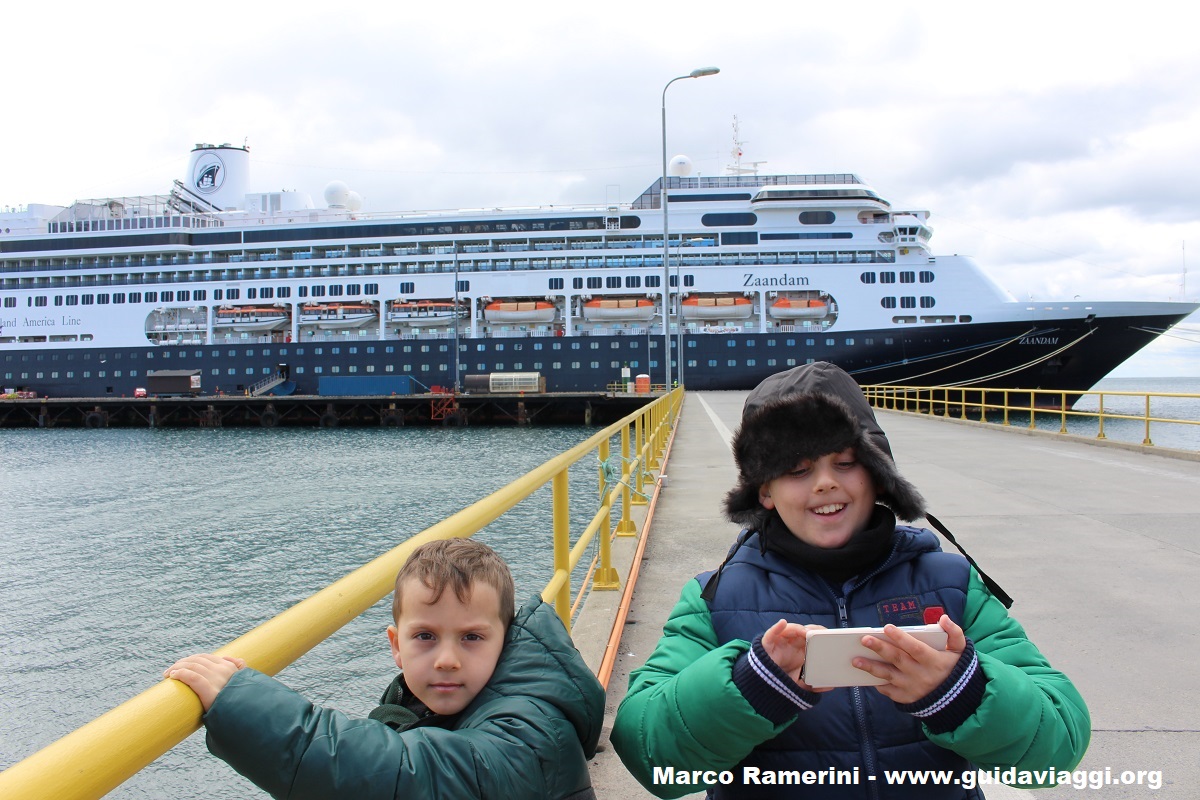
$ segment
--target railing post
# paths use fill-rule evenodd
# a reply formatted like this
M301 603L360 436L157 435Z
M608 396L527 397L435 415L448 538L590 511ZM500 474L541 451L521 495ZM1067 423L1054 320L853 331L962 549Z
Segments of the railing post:
M1153 446L1150 434L1151 402L1151 397L1148 392L1145 396L1145 435L1142 445Z
M570 559L568 470L564 468L553 476L552 483L553 550L554 570L556 574L565 572L566 578L556 593L554 603L556 612L570 632Z
M658 455L660 439L658 405L653 403L642 415L646 419L648 452L646 458L646 466L650 471L659 469Z
M1105 415L1104 412L1104 393L1100 391L1099 396L1098 423L1098 433L1097 438L1101 440L1106 439L1104 428Z
M1062 392L1060 395L1060 434L1066 434L1067 430L1066 419L1067 419L1066 398L1066 393Z
M599 444L598 453L601 464L600 471L600 500L602 511L602 518L598 533L600 537L599 546L599 564L593 578L593 588L599 590L612 590L620 588L620 577L617 570L612 566L611 545L612 524L611 519L611 503L615 489L607 485L607 472L606 468L610 455L610 443L607 439Z
M636 535L636 528L631 518L632 494L631 488L630 449L629 424L624 424L621 431L622 471L622 514L616 530L617 536L629 536Z
M1004 407L1003 412L1003 426L1009 426L1009 392L1006 388L1003 392L1003 403Z
M1036 428L1035 418L1036 400L1036 392L1031 390L1030 393L1029 408L1030 414L1029 429L1032 430Z
M635 459L636 467L632 486L634 495L631 501L633 505L644 505L648 503L644 493L645 465L644 414L639 414L635 419L635 430L634 445L636 454Z

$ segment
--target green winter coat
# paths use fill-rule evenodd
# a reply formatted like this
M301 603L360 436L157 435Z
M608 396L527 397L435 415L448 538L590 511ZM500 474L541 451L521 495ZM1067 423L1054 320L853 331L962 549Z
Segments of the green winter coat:
M692 580L685 587L656 648L644 666L632 672L628 693L619 707L610 738L624 763L642 784L661 797L681 796L703 787L654 783L655 766L685 771L732 769L756 748L785 730L796 718L775 726L756 712L731 679L736 660L751 647L745 640L718 643L699 582ZM981 768L1008 767L1032 770L1073 769L1082 758L1090 739L1090 717L1083 699L1066 676L1054 669L971 569L962 626L973 643L988 686L976 712L949 734L925 733L931 742L954 752Z
M451 729L419 725L399 733L373 719L352 719L337 711L315 706L276 680L250 669L239 670L218 696L205 718L209 750L274 797L295 800L391 800L395 798L496 798L500 800L592 798L587 760L595 754L603 720L604 692L550 606L536 598L517 612L494 674L479 696L458 716Z

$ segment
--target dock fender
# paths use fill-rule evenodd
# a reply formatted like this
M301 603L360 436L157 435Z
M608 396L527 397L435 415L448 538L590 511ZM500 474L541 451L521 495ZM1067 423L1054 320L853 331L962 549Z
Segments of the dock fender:
M265 410L260 416L260 425L265 428L273 428L279 423L279 416L277 412L273 410Z
M103 413L99 411L93 411L86 414L84 418L85 427L94 429L106 427L106 421Z
M319 417L319 426L323 428L333 428L338 426L339 422L338 416L334 413L330 412L326 412Z
M404 424L404 419L402 415L398 413L386 413L381 418L381 426L386 427L402 427Z

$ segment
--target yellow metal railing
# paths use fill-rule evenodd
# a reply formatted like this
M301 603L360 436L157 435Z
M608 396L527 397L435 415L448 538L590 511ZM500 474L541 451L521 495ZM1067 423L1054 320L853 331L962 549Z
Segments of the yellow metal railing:
M273 676L391 592L396 574L416 546L431 540L472 536L548 483L552 486L554 574L541 595L570 627L570 575L600 528L609 533L614 501L621 500L621 517L615 535L632 533L631 494L641 493L647 468L664 445L682 403L682 388L663 396L481 500L438 523L216 651L244 658L251 667ZM0 773L0 796L8 800L71 800L102 797L201 727L201 707L195 695L180 682L165 680ZM600 509L572 546L570 542L567 470L595 450L601 459ZM596 588L619 589L619 578L611 563L610 534L600 536ZM615 472L608 464L610 440L619 433L622 443L620 482L612 486ZM629 436L631 425L637 434L632 445Z
M980 387L927 387L884 385L864 385L863 389L873 407L935 416L952 417L1009 426L1013 426L1013 416L1019 416L1019 425L1033 429L1056 423L1060 434L1090 435L1091 427L1085 432L1068 430L1068 422L1084 421L1094 425L1096 439L1107 439L1106 424L1116 421L1136 423L1141 432L1141 445L1153 446L1152 426L1200 426L1200 394L1159 392L1093 391L1049 391L1037 389L992 389ZM1169 401L1188 409L1186 416L1161 416L1154 413L1154 407ZM1119 405L1138 406L1136 413L1129 408L1117 411L1112 409L1113 401Z

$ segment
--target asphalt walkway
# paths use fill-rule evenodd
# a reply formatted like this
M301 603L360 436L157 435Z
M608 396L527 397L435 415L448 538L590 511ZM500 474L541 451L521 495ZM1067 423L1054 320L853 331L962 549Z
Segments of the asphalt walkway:
M1012 611L1050 661L1070 676L1089 704L1094 729L1090 748L1080 768L1101 788L1060 787L1036 792L986 788L991 800L1032 796L1042 800L1086 796L1100 799L1200 797L1200 671L1196 658L1198 640L1188 587L1200 578L1200 462L970 424L879 411L902 473L924 493L929 507L1015 600ZM727 439L738 423L745 392L688 393L668 464L608 692L608 726L628 683L628 674L650 654L685 581L719 563L738 531L721 515L721 499L736 479ZM625 772L606 738L593 766L594 785L601 800L652 797ZM596 632L603 615L598 605L585 610L575 632ZM1140 769L1143 784L1121 785L1121 778L1135 779ZM1161 789L1152 790L1153 771L1161 771Z

